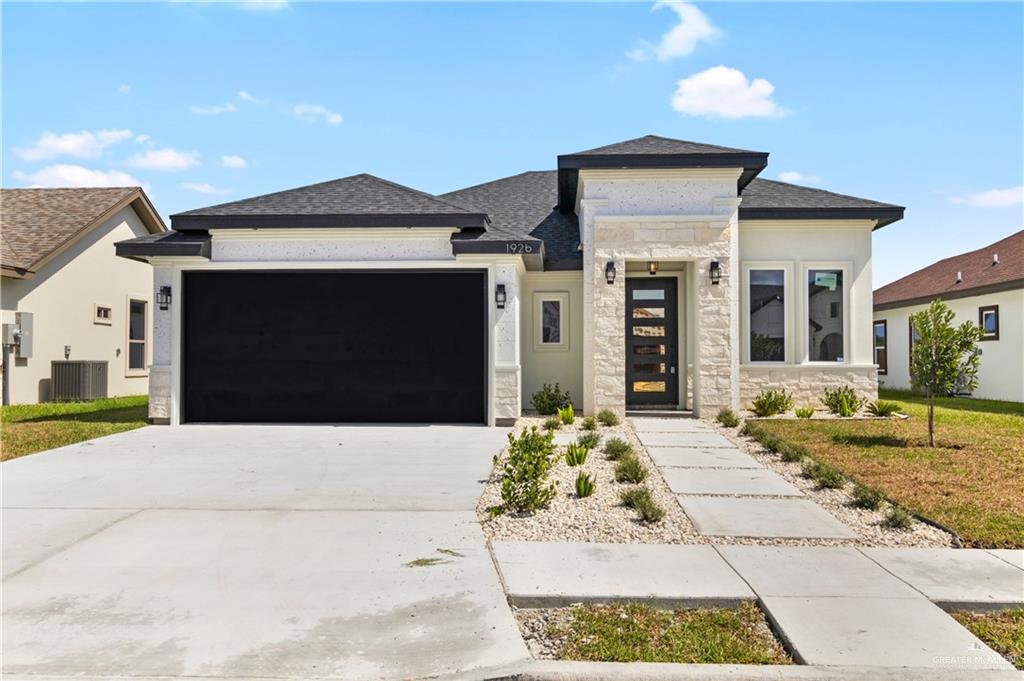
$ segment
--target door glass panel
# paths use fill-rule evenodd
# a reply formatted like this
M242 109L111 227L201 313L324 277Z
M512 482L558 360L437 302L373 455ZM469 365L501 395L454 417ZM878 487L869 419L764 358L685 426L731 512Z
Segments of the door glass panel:
M633 309L633 318L640 318L644 319L657 318L664 318L665 314L665 308L643 307L638 307Z
M638 345L634 347L634 354L639 355L664 355L666 347L665 345Z
M633 300L642 301L660 301L665 299L665 291L662 289L633 289Z
M561 329L560 322L560 301L556 300L546 300L542 302L542 342L557 344L561 342L560 333Z
M666 370L666 366L664 363L660 364L651 364L633 363L633 372L656 373L664 374Z
M665 336L665 326L633 326L633 335L639 337L661 337Z
M666 383L663 381L636 381L632 383L634 392L654 393L665 392L666 388Z

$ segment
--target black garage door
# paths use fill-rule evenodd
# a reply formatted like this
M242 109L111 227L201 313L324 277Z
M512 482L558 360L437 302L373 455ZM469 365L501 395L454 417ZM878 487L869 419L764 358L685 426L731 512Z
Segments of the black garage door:
M183 380L185 420L213 422L483 422L485 418L486 373L485 273L480 271L441 271L309 272L193 272L184 274Z

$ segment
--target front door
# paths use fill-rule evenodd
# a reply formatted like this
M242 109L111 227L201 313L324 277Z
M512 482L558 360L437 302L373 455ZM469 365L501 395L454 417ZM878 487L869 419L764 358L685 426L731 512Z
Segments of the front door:
M674 406L678 405L678 362L677 279L668 277L626 278L626 405L651 405Z

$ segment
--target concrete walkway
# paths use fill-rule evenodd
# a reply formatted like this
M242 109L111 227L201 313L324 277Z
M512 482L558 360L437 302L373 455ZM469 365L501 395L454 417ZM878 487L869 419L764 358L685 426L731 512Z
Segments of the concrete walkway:
M1009 561L982 550L876 550L847 547L797 547L648 545L494 542L491 547L511 600L532 607L565 605L569 601L610 602L641 599L663 607L757 599L797 660L810 665L984 670L1013 669L1006 661L952 619L932 601L960 607L979 602L987 609L1019 607L1024 599L1024 571L1011 563L1024 557L1024 552L1009 554Z
M188 426L146 428L3 463L3 676L105 679L135 677L398 679L434 677L526 661L529 656L509 609L474 510L493 456L505 443L505 431L479 427Z
M709 536L765 538L815 538L856 539L857 534L805 496L800 490L777 474L767 469L705 423L696 419L632 417L631 422L641 443L658 466L664 479L699 533Z

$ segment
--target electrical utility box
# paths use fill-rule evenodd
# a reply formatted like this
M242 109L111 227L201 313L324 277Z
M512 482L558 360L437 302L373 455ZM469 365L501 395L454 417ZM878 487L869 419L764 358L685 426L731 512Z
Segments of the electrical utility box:
M19 328L19 340L16 348L15 355L18 358L31 358L33 350L33 313L25 312L16 312L16 323Z

